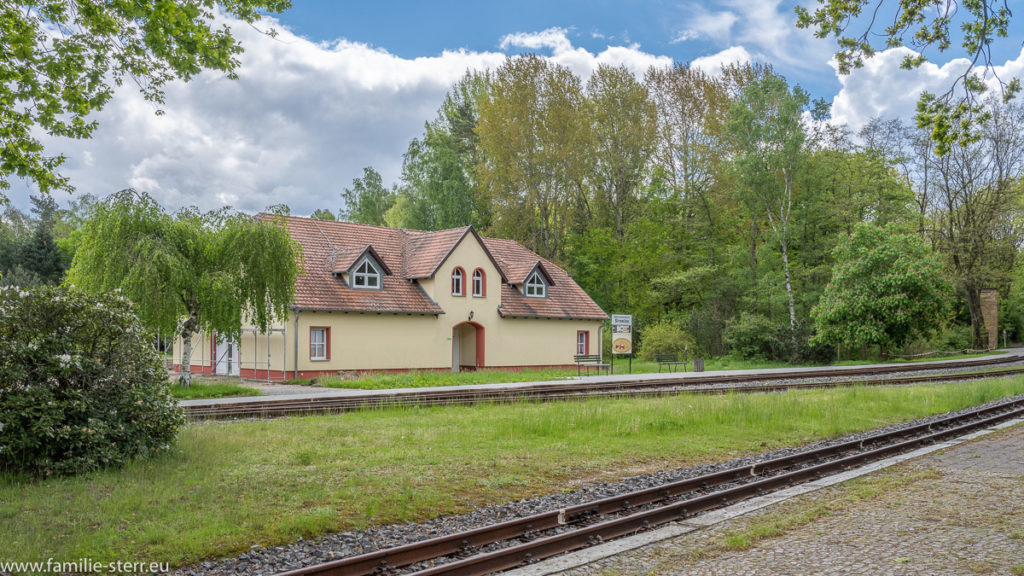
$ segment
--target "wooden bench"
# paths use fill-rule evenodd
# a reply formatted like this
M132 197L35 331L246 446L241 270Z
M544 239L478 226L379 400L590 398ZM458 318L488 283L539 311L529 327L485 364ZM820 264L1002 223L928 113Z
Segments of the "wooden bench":
M582 368L585 368L588 376L589 374L589 370L592 368L596 369L599 375L602 368L608 375L610 368L610 363L602 362L600 355L575 355L574 360L577 365L578 376L579 376Z
M655 358L659 365L659 372L661 372L664 366L668 366L670 370L676 366L682 365L684 372L688 363L686 359L679 361L678 354L672 354L656 354Z

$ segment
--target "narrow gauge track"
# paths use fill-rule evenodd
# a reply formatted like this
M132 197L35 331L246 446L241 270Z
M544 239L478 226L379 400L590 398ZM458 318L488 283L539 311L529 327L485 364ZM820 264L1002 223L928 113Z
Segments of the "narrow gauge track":
M815 480L823 476L988 427L1009 419L1024 416L1024 399L1016 399L916 426L711 474L509 521L487 527L426 540L286 572L278 576L357 576L405 573L413 576L468 575L479 576L517 567L614 538L639 532L786 487Z
M268 417L325 412L342 412L375 407L471 404L485 402L499 403L526 400L552 401L587 396L656 396L674 394L681 392L718 394L730 392L768 392L794 389L881 385L897 385L1006 376L1024 374L1024 368L960 374L951 373L919 376L883 377L887 374L940 369L963 369L1003 364L1023 360L1019 355L1009 355L993 359L969 360L939 365L929 364L918 367L898 366L878 366L841 370L827 369L797 372L780 372L764 374L689 376L685 378L629 379L601 382L572 382L503 388L461 388L457 390L421 390L384 394L335 397L314 397L282 400L270 399L186 406L186 415L192 419L213 418ZM853 376L881 376L876 379L854 379ZM838 378L844 379L829 381L812 381L816 378ZM764 383L784 380L803 380L799 382Z

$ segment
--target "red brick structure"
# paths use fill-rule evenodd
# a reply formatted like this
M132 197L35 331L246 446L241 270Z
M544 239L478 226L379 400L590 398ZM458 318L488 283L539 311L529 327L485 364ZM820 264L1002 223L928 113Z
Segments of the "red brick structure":
M998 290L982 290L980 293L980 299L982 315L987 339L985 347L990 349L999 347L998 328Z

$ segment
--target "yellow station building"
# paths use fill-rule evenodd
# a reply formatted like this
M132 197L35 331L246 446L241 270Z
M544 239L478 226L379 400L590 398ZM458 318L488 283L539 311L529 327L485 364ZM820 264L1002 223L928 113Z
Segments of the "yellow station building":
M601 326L608 316L562 269L513 241L481 237L472 227L428 232L290 217L282 220L304 255L304 271L297 280L295 300L286 322L265 334L245 329L239 342L220 341L215 335L199 335L193 342L192 371L275 379L306 378L349 371L460 370L486 368L514 369L573 365L574 354L600 354ZM182 342L179 337L174 346L174 358L181 359Z

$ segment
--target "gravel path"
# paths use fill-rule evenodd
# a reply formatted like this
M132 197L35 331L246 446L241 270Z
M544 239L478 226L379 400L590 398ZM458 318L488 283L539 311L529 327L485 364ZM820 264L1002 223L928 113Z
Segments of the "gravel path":
M618 482L594 484L566 492L479 509L468 514L439 518L425 523L376 527L363 532L344 532L327 535L314 541L301 540L287 545L263 548L255 546L248 552L237 557L210 561L176 570L178 576L245 574L272 574L304 566L473 528L513 518L554 510L596 499L659 485L672 481L701 475L724 469L789 455L799 451L864 438L879 431L867 433L855 434L794 449L783 449L740 458L725 463L658 472L631 477ZM938 420L941 414L910 423L888 427L882 430L895 430L914 424Z

